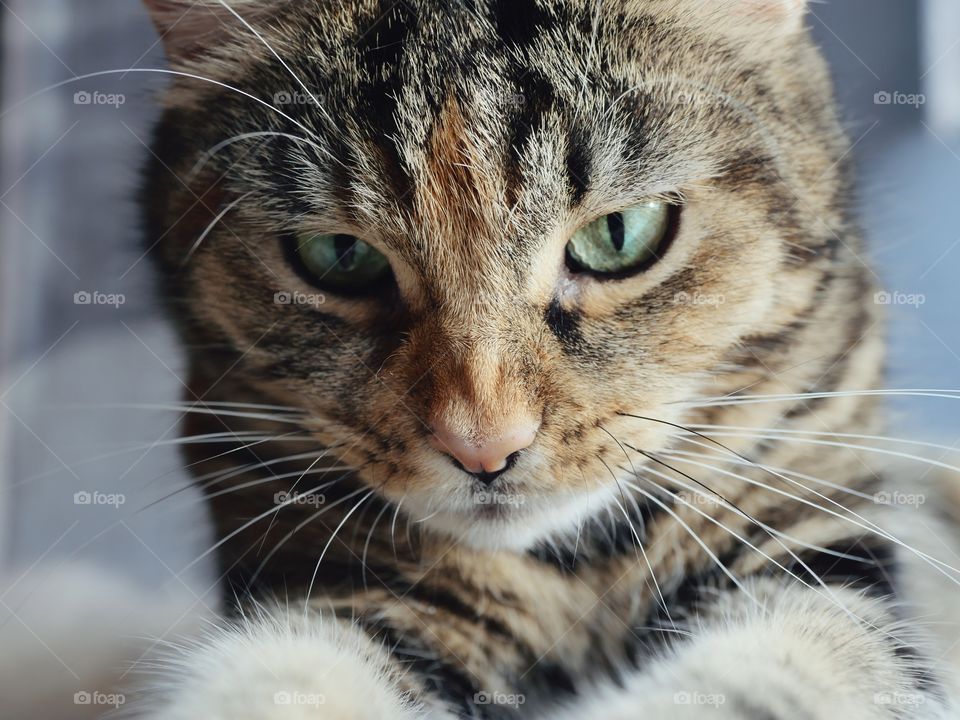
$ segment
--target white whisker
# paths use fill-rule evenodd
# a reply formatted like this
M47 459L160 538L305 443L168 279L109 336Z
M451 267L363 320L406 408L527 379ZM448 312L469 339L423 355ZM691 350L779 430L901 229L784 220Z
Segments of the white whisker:
M712 407L741 404L759 404L773 402L796 401L829 398L858 397L894 397L898 396L921 397L948 399L960 399L960 390L940 389L883 389L879 390L828 391L786 394L752 395L738 395L734 394L675 403L694 407Z
M694 540L708 556L734 584L741 591L761 609L763 609L762 605L742 583L723 563L698 535L693 531L691 527L668 506L653 495L647 492L638 486L623 480L626 486L640 493L653 502L676 521ZM654 484L657 488L663 490L655 482Z
M248 581L251 586L266 566L269 561L292 537L304 527L313 522L327 512L355 497L367 489L362 487L357 489L329 505L321 508L296 525L288 534L284 536L264 558ZM329 487L329 484L322 487Z
M960 570L919 550L900 540L873 522L831 498L788 477L783 476L766 467L755 465L760 469L770 472L776 476L811 493L849 513L852 517L841 514L803 498L753 479L712 465L690 460L684 461L740 480L747 483L785 497L793 501L804 504L855 526L870 533L875 534L905 549L929 564L954 583L960 585L960 580L949 575L946 570L960 575Z
M208 436L190 436L141 444L120 449L80 460L70 462L70 468L76 468L120 457L132 453L141 452L161 447L212 444L222 443L224 439L255 439L259 441L288 442L306 442L313 439L306 436L295 437L267 436L256 433L213 433ZM55 475L63 470L60 466L25 478L12 483L14 487L33 483ZM179 467L160 476L161 478L180 471Z
M320 138L311 129L294 118L268 102L234 86L214 79L191 73L161 68L123 68L108 70L98 71L68 78L36 91L0 112L0 119L13 110L34 98L46 93L83 80L112 75L135 73L154 73L186 78L208 83L236 93L270 109L278 115L288 120L319 142Z
M188 184L212 158L225 148L231 145L244 140L263 137L282 137L292 141L305 143L323 155L327 155L328 151L317 143L307 138L279 131L258 131L238 134L219 142L204 153L185 177Z
M772 434L820 436L899 443L913 445L935 449L960 453L960 447L903 438L899 438L887 436L826 431L790 429L782 428L766 428L720 425L705 425L691 424L686 427L702 431L715 431L762 432Z
M356 510L374 494L374 490L369 490L365 496L359 501L353 507L344 517L335 529L322 551L316 565L305 595L304 608L305 617L308 610L313 587L315 583L318 572L324 558L331 545L339 532Z
M367 562L368 552L375 529L380 520L389 508L389 504L384 502L380 511L372 523L364 544L361 559L362 577L365 589L367 588Z
M805 437L787 437L766 433L743 433L726 431L711 432L711 437L727 437L766 440L775 440L781 442L787 441L822 446L845 448L850 450L871 452L880 454L923 463L955 472L960 473L960 467L951 464L917 455L865 445L831 441Z
M184 567L181 573L189 569L222 546L234 537L256 523L282 508L295 503L298 501L298 497L294 495L289 498L278 506L256 516L222 538L207 550ZM308 495L317 491L323 487L321 484L302 493Z
M397 504L394 513L391 524L391 537L393 548L394 558L398 559L396 547L396 526L401 507L407 495L404 495Z
M737 465L757 468L778 475L784 474L820 485L852 496L871 501L875 500L874 496L837 483L831 482L789 469L743 459L725 456L724 461ZM702 452L674 450L657 451L657 455L664 455L676 458L680 461L684 458L693 458L708 459ZM709 445L690 438L680 438L681 440L695 444L713 453L722 453L721 449Z
M269 50L310 98L332 127L336 126L333 120L323 107L319 101L301 79L290 67L286 62L260 33L241 16L224 0L217 0L220 4L256 36L259 41Z
M792 577L798 582L819 595L826 597L820 589L811 585L789 569L726 525L686 500L681 496L656 483L656 487L669 495L720 528ZM799 557L783 544L779 543L791 556L798 563L811 575L826 592L830 601L846 614L859 623L866 624L874 629L881 630L855 614L841 601L837 598L832 589L810 568ZM732 510L761 527L763 525L754 521L747 515L721 497L717 496ZM650 472L671 482L679 483L676 479L652 468L645 468ZM702 491L690 490L697 494L709 497ZM637 486L628 483L629 487L642 492ZM681 522L678 516L674 513L674 518ZM743 586L737 586L742 590ZM750 597L756 602L756 598Z
M204 230L191 247L181 262L181 267L186 266L209 234L223 218L239 204L253 194L253 190L240 196L228 204L217 214L209 225Z

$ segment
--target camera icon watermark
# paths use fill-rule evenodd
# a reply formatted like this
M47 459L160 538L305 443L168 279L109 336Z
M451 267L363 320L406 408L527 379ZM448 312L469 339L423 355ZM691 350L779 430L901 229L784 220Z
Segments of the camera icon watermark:
M73 104L79 106L108 106L118 108L126 103L126 96L121 93L105 93L97 90L92 91L80 90L75 93L73 97Z
M126 303L126 295L119 293L105 293L98 291L77 291L72 298L75 305L109 306L116 309Z
M918 109L925 104L927 99L925 95L921 93L910 94L897 91L878 91L874 96L874 104L878 106L910 106Z
M717 493L701 492L690 492L689 494L685 493L681 494L683 504L687 506L713 508L718 508L729 507L730 503Z
M479 491L474 494L473 499L474 504L486 506L502 506L507 505L516 507L524 504L526 500L525 495L517 493L507 493L492 491Z
M86 706L95 706L110 707L117 709L126 703L126 696L120 693L105 693L98 691L77 691L72 698L75 705Z
M312 294L308 293L284 291L274 293L274 304L287 306L292 305L301 305L313 307L318 307L326 303L326 299L325 295L317 293Z
M498 692L484 691L480 691L474 694L474 705L494 705L518 708L526 703L525 695Z
M316 104L316 102L312 96L301 90L287 90L278 92L273 95L273 103L277 106Z
M679 292L673 295L673 303L676 305L701 306L719 307L725 304L726 300L724 295L715 293L711 294L697 291L692 293L684 292Z
M274 494L274 503L277 505L305 505L318 507L326 503L326 499L323 494L313 493L301 493L293 491L281 491Z
M508 90L503 92L497 93L495 97L495 102L500 108L508 110L521 110L526 104L526 97L523 93Z
M920 693L910 693L895 691L887 691L874 694L874 703L878 705L912 707L922 705L926 702L926 696Z
M120 493L106 493L98 491L88 491L85 490L74 493L73 498L73 504L76 506L101 506L112 507L117 509L126 503L126 498L124 494Z
M718 92L713 92L702 89L687 89L677 93L676 97L678 104L685 106L709 108L723 106L729 103L728 97Z
M888 291L880 291L875 293L874 298L874 303L878 305L907 306L918 308L926 303L926 295L919 293L907 293L896 291L892 292Z
M874 501L876 504L889 506L919 508L926 503L926 496L921 493L909 493L898 491L881 491L874 494Z
M279 691L273 694L273 701L275 705L288 706L299 706L318 707L324 705L326 701L324 695L317 693L309 693L298 691Z
M725 695L717 693L708 693L696 691L681 691L674 694L673 701L675 705L685 705L702 706L719 707L725 704L726 700Z

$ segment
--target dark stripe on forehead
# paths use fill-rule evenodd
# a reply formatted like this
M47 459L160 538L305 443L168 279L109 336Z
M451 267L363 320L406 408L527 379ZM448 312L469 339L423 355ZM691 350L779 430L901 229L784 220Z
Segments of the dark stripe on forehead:
M375 11L375 16L371 25L360 28L355 43L357 49L369 73L376 74L381 68L391 72L401 60L407 42L417 23L417 16L414 10L403 1L389 0L382 0Z
M536 70L517 68L513 79L519 91L522 101L512 117L508 119L511 128L510 147L510 165L508 176L515 186L521 185L523 160L527 153L533 133L544 125L544 116L554 108L557 102L556 90L548 78Z
M543 27L548 25L552 22L552 18L540 5L536 0L493 0L491 7L497 32L504 42L524 52L532 45Z
M402 68L410 36L416 31L418 19L415 11L403 1L383 0L377 7L371 24L360 28L355 39L358 69L363 77L357 88L356 100L362 117L362 124L366 127L385 174L398 201L410 197L412 186L409 170L404 163L397 146L398 125L397 120L398 101L403 89Z
M331 143L336 160L332 162L322 157L305 143L300 143L282 135L270 137L270 144L267 153L271 164L269 176L283 202L295 217L305 216L315 209L308 200L305 189L300 182L301 174L310 170L301 166L302 161L297 158L308 158L305 162L318 168L326 168L333 179L333 193L341 202L345 209L352 206L349 188L351 181L350 173L344 164L346 157L346 149L335 141ZM291 134L295 134L298 130L293 128Z
M591 161L587 145L587 134L580 128L574 128L569 135L569 143L566 162L569 179L573 191L572 198L573 204L578 204L582 202L589 188L591 169Z

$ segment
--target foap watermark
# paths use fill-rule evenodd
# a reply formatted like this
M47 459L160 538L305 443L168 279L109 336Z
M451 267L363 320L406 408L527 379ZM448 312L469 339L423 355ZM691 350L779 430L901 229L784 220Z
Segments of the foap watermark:
M926 304L926 298L924 294L916 293L908 293L897 291L880 291L874 294L874 302L878 305L909 306L916 308Z
M291 706L299 706L318 707L325 704L325 695L317 693L310 693L299 691L279 691L273 694L273 700L276 705Z
M921 93L916 93L910 94L897 91L878 91L874 96L874 104L880 106L910 106L915 108L919 108L926 103L926 96Z
M277 505L306 505L318 507L322 505L327 501L323 494L313 493L303 493L292 491L281 491L274 494L274 503Z
M76 492L73 496L73 503L77 506L104 506L118 508L126 503L126 498L124 494L120 493L107 493L99 491L88 491L84 490Z
M498 107L502 109L508 109L518 110L523 108L526 104L526 97L521 93L513 91L504 91L495 94L494 99Z
M98 691L79 691L74 694L73 701L75 705L110 707L116 709L125 704L126 700L125 694L117 693L106 693Z
M898 491L882 491L874 494L874 503L882 505L918 508L926 503L926 496L921 493L910 493Z
M708 107L716 107L729 104L729 100L727 96L719 92L695 88L682 90L677 93L676 97L679 104L685 106Z
M874 703L878 705L909 707L923 705L926 701L925 695L918 693L911 693L895 691L887 691L874 694Z
M318 307L326 303L326 299L325 295L317 293L310 293L282 291L274 294L274 304L279 305L301 305L314 307Z
M725 704L726 700L724 694L714 693L708 693L696 691L681 691L674 694L673 701L675 705L690 705L719 707Z
M505 706L517 708L525 704L526 699L525 695L499 692L480 691L474 694L474 703L477 705L492 705Z
M275 93L273 97L274 104L278 106L291 105L295 105L316 104L315 99L307 93L300 90L288 90Z
M491 506L499 506L503 505L518 506L525 503L525 496L521 494L507 493L492 491L481 491L474 494L474 503L478 505Z
M118 93L107 93L95 90L91 91L82 90L75 93L73 99L74 104L80 106L108 106L118 108L126 102L126 98L124 94Z
M126 298L124 294L120 293L106 293L98 291L77 291L72 298L75 305L109 306L108 307L118 308L126 303Z
M691 492L682 494L682 503L688 506L713 508L722 507L728 507L729 503L720 496L716 494L704 492Z
M708 306L718 307L725 304L725 296L721 294L710 294L697 291L692 293L684 292L676 293L673 297L673 303L677 305Z

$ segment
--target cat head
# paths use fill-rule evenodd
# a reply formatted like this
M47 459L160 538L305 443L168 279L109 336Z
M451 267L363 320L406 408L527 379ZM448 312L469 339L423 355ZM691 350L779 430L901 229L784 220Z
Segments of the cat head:
M177 74L154 150L165 164L154 166L148 196L159 256L191 344L213 349L192 352L195 367L224 357L217 369L242 378L262 399L302 410L305 428L354 468L361 481L428 527L480 546L525 547L619 501L622 482L670 442L694 397L725 392L768 376L778 361L775 338L817 300L825 271L846 261L834 238L845 226L845 205L837 162L843 151L824 67L803 28L801 0L583 2L578 0L517 0L193 3L187 0L149 0Z

